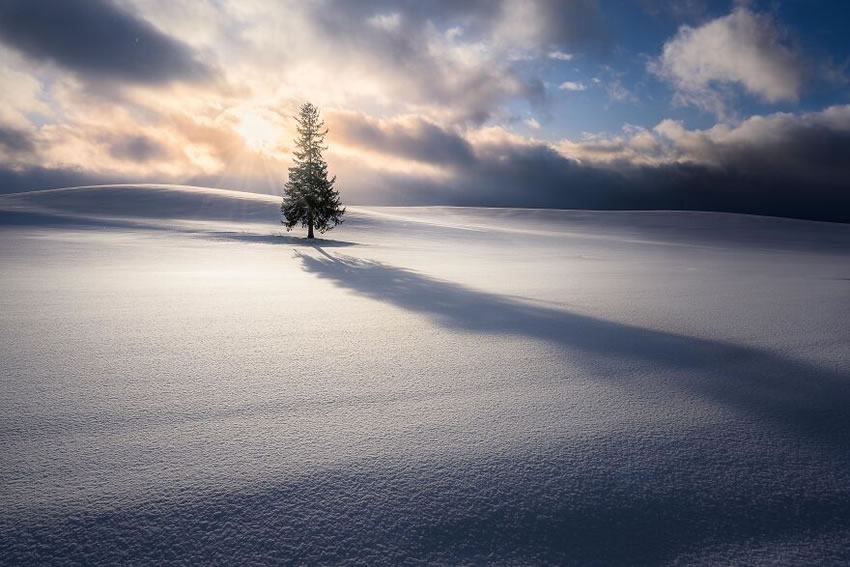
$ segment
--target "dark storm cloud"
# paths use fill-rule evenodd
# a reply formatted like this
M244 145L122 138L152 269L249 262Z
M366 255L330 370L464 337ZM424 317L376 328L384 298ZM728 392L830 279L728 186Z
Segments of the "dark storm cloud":
M588 167L563 156L548 146L540 144L531 145L496 144L479 148L476 161L468 166L459 168L456 182L450 187L445 187L438 191L439 198L450 198L453 204L469 206L501 206L543 208L598 208L603 200L622 201L624 189L617 174L610 170Z
M637 166L625 171L585 165L560 158L542 147L515 153L511 162L482 161L455 185L417 181L412 186L415 201L455 205L628 210L703 210L768 215L842 222L850 222L850 194L846 182L830 179L815 186L803 184L776 171L752 171L710 168L705 166L684 164L668 164L657 166Z
M32 153L35 149L35 143L30 133L26 131L8 126L0 125L0 147L8 152L15 154L23 154Z
M122 136L112 141L109 145L109 151L112 156L119 159L140 162L144 162L168 156L168 152L166 148L151 138L141 135L135 135L131 136Z
M440 162L452 174L450 179L421 176L388 175L381 181L369 180L369 184L383 183L395 187L391 198L395 204L449 204L453 205L596 209L666 209L722 211L850 222L850 182L846 175L846 165L850 150L850 130L823 121L826 115L795 119L781 118L783 125L762 130L748 130L748 124L740 128L730 140L691 142L687 161L679 162L672 160L656 165L645 165L624 159L611 165L570 159L547 145L509 142L480 143L471 148L471 157ZM439 138L422 134L418 141L406 140L403 153L391 141L392 137L382 131L355 138L363 145L375 150L425 161L432 143L438 143ZM625 144L607 146L592 142L585 150L600 146L602 155L623 150ZM752 123L760 127L769 119ZM407 131L407 137L417 132Z
M34 166L21 169L14 169L7 166L0 166L0 194L4 194L36 190L112 182L129 181L124 179L118 180L108 179L106 177L68 168L46 168Z
M0 41L37 60L50 61L88 77L114 79L136 83L157 84L173 81L196 81L211 78L212 70L197 60L188 46L164 34L147 22L121 9L108 0L0 0Z
M816 190L821 184L834 185L845 184L850 190L850 179L847 174L848 161L850 157L850 130L835 130L823 124L799 124L781 133L774 132L771 137L763 140L724 143L706 151L714 154L714 160L719 164L722 171L754 175L759 178L773 176L799 183L801 191Z
M845 181L827 178L814 182L806 178L788 174L781 168L768 169L746 168L712 168L698 165L673 164L661 166L640 168L633 186L644 193L632 205L618 208L701 210L731 212L850 223L850 192Z
M437 165L458 165L472 163L475 158L472 147L463 137L424 120L414 118L383 123L359 114L334 115L332 123L333 135L337 141L350 146L362 147L373 151Z
M768 149L751 162L736 161L719 167L691 164L634 165L617 170L591 165L583 165L547 154L542 148L515 152L509 161L499 163L491 160L479 163L469 177L465 175L468 193L460 196L467 203L488 200L490 205L606 209L670 209L722 211L850 222L850 184L838 173L842 167L836 155L822 156L810 171L798 168L799 156L788 165L774 160ZM834 139L848 156L850 145L847 140ZM810 151L800 147L800 155Z

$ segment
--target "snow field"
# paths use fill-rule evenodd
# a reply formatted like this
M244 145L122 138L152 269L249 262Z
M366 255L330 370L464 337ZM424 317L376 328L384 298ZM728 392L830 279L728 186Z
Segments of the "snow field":
M850 561L850 347L850 226L708 213L536 211L495 209L350 207L346 223L313 244L279 229L276 197L175 186L109 186L0 196L0 564L122 563L285 564L550 564L605 565L743 564L840 564Z

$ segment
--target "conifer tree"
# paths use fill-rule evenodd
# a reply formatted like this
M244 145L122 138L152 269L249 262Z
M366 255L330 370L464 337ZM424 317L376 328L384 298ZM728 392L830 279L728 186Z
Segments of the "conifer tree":
M294 165L289 168L288 179L284 187L283 201L281 205L282 221L288 231L300 222L302 227L308 227L308 238L314 238L314 228L323 233L341 223L345 208L341 206L339 194L334 188L336 177L328 179L328 167L322 156L322 151L328 149L324 144L324 139L328 132L317 108L309 102L301 106L299 115L296 119L298 136L295 140Z

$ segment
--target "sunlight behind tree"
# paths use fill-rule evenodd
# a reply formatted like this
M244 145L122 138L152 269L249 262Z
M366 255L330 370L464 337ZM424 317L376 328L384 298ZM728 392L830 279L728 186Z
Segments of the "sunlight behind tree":
M283 201L281 205L282 221L288 231L300 222L302 227L308 228L308 238L314 238L314 228L323 233L341 223L345 208L341 206L339 194L334 188L336 177L328 179L328 168L321 151L328 149L324 144L324 139L328 132L317 108L308 102L301 106L299 115L296 119L298 135L295 141L294 164L289 170L289 178L285 186Z

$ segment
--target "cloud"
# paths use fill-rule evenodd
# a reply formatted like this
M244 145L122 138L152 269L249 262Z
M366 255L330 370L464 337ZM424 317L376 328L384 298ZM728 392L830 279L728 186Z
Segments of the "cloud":
M559 89L563 90L574 91L581 91L586 90L587 86L584 83L571 81L566 81L560 84Z
M627 125L621 135L595 136L581 142L561 141L555 145L514 135L500 128L485 128L464 134L472 154L464 159L442 161L443 175L373 169L368 176L368 186L390 187L393 191L383 192L377 202L401 204L452 204L457 205L619 209L671 209L710 210L850 222L850 191L847 186L845 157L850 151L850 105L831 107L821 112L798 115L781 113L751 118L734 127L722 124L706 130L689 130L676 121L664 120L653 129ZM355 181L352 190L369 201L368 191ZM408 147L426 146L427 135L418 144L408 143ZM385 144L372 147L377 152L382 147L399 155Z
M40 115L44 117L51 115L51 110L44 100L43 86L40 80L34 76L27 67L26 62L16 53L0 45L0 90L4 93L0 97L0 121L8 126L14 126L20 129L29 127L29 120L26 115Z
M74 168L47 168L35 166L17 168L13 168L7 165L0 165L0 194L82 185L116 182L109 177L82 172Z
M375 0L284 4L274 0L223 0L213 3L178 3L159 0L68 0L64 2L0 0L0 81L6 96L0 98L0 123L21 132L38 132L38 143L29 154L10 150L25 142L9 133L0 164L60 171L67 169L129 179L148 175L171 181L256 174L252 170L260 161L265 175L279 179L288 165L289 151L280 141L292 138L288 115L307 97L324 109L366 109L373 115L396 118L377 120L353 112L337 133L349 137L349 150L379 153L384 159L434 169L471 158L470 146L461 133L489 121L517 123L532 110L540 116L548 115L547 86L523 68L516 55L531 56L596 49L605 41L595 1L512 0L422 3ZM243 124L266 124L281 135L273 140L261 140ZM200 59L216 54L215 70ZM220 73L227 83L202 81ZM517 107L518 100L532 108Z
M663 119L654 128L626 125L621 132L547 143L553 134L529 116L555 124L546 84L533 74L561 62L605 50L606 39L596 2L491 0L416 2L324 0L316 3L239 0L181 4L160 0L67 0L63 2L0 0L0 85L0 191L21 190L100 182L174 182L273 192L278 190L289 164L294 112L305 98L322 107L330 129L328 160L347 202L595 208L701 208L835 219L848 214L843 158L850 151L848 107L838 106L807 114L773 114L732 122L725 114L731 97L743 90L762 100L792 100L801 93L801 61L771 18L740 6L727 16L698 27L682 27L650 68L675 87L677 100L715 110L730 122L702 130L688 129L684 123ZM612 101L636 101L628 75L603 64L581 81L566 81L559 88L572 91L591 89ZM68 31L46 18L35 21L32 6L67 15ZM220 72L235 89L199 81ZM216 53L216 70L200 62L200 54Z
M549 45L576 50L604 53L608 50L610 39L604 25L599 5L597 0L540 0L538 4L538 13L540 20L540 29L539 40ZM524 4L524 0L511 0L515 4Z
M735 126L721 124L705 130L689 130L681 123L665 119L652 129L627 125L619 135L599 135L577 142L564 140L555 144L521 137L497 126L462 131L449 129L411 115L379 120L359 113L337 111L326 114L331 131L329 158L332 173L339 174L339 186L347 202L354 204L442 204L485 206L621 209L676 209L724 211L850 222L850 194L846 179L845 157L850 151L850 105L830 107L821 112L798 115L783 113L752 117ZM274 191L280 179L266 178L251 164L249 177L230 170L165 177L161 172L152 175L32 165L21 169L0 168L0 192L99 182L185 182L235 189ZM198 131L201 140L212 134Z
M349 21L352 25L351 33L356 33L359 22L389 24L391 29L422 29L429 23L441 30L459 27L475 41L486 41L496 44L509 44L509 48L542 49L546 52L564 53L565 48L600 50L607 40L597 0L474 0L463 2L448 0L437 0L430 2L399 2L391 0L365 0L358 2L343 0L328 0L314 8L313 18Z
M173 81L199 81L211 78L213 71L199 60L188 46L164 34L147 22L120 8L108 0L4 0L0 5L0 41L35 60L51 62L88 78L109 79L144 84L161 84Z
M821 112L798 115L783 113L751 117L733 128L722 124L706 130L687 130L679 123L667 119L654 128L657 134L671 143L676 161L702 164L719 170L744 173L754 178L799 183L801 192L816 191L819 185L842 186L846 184L846 156L850 150L850 105L830 107Z
M374 119L359 113L338 113L329 113L327 122L337 144L435 165L456 165L471 162L474 158L471 144L459 134L417 117L408 116L385 120Z
M638 98L623 84L625 73L617 70L607 65L603 65L599 70L600 76L593 77L590 81L593 85L584 85L604 89L608 96L609 101L620 103L627 102L637 102Z
M539 142L523 143L509 140L480 143L476 149L477 160L459 171L454 185L444 184L438 195L441 200L449 200L458 205L586 208L601 207L604 199L611 197L610 192L617 192L617 174L609 170L584 166L564 156L547 144Z
M290 36L283 57L291 58L289 71L300 78L304 89L322 91L330 81L339 86L338 93L346 93L347 101L363 96L401 112L413 111L434 117L439 113L449 120L480 123L491 117L507 101L514 98L529 98L535 94L535 86L512 69L505 58L482 39L470 37L470 29L495 16L495 8L472 13L447 7L432 14L411 5L402 5L403 10L394 12L391 3L330 2L331 6L324 4L306 5L300 19L303 29ZM263 44L269 43L264 31L260 30ZM327 100L325 105L344 102L340 100ZM466 24L462 29L451 26Z
M164 146L149 137L142 135L117 136L109 145L109 152L113 157L123 160L131 160L137 162L146 162L151 160L168 156L169 152Z
M711 21L699 27L682 26L676 35L664 45L662 55L649 63L649 70L672 85L675 90L675 99L678 103L694 105L722 117L727 114L727 102L731 95L730 86L740 86L749 94L769 103L798 100L803 84L803 66L801 57L791 46L770 15L758 14L740 5L728 15Z
M613 136L593 136L583 141L563 140L554 145L560 152L583 162L614 167L621 166L687 164L703 166L719 170L746 172L757 178L780 176L812 181L822 180L827 175L836 183L843 179L844 152L850 151L850 105L838 105L817 112L800 114L780 113L753 116L734 126L721 123L710 128L689 130L679 121L665 119L651 129L626 124L621 134Z
M0 123L0 148L10 154L32 153L35 149L35 143L32 134L26 130L5 126Z
M499 18L491 30L491 37L499 42L511 42L518 46L542 51L566 53L576 50L602 52L607 51L609 39L605 30L597 0L501 0L500 5Z
M330 0L326 2L305 5L300 15L288 13L281 17L281 26L289 26L292 19L301 22L302 31L295 31L281 56L292 57L294 65L307 67L305 75L314 74L316 68L324 69L344 89L374 89L371 99L393 107L396 113L413 112L444 120L480 124L491 118L505 118L509 101L523 99L535 107L545 101L545 86L539 78L520 72L517 62L555 52L566 54L568 50L600 50L604 35L596 2L585 0L555 2L547 0L521 1L516 0L457 2L442 1L425 3L378 0L359 2ZM306 43L322 46L317 50L302 50ZM271 38L262 33L264 43Z

